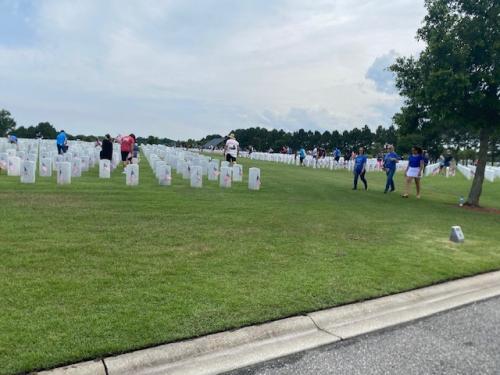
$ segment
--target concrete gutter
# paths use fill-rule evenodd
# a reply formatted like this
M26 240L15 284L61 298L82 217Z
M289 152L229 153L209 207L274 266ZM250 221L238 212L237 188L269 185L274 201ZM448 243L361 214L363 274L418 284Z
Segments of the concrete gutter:
M500 271L436 285L412 291L321 311L264 324L206 336L192 340L169 344L107 358L101 361L87 362L38 373L45 375L157 375L163 374L176 375L199 375L218 374L324 345L338 341L400 324L475 302L500 295Z

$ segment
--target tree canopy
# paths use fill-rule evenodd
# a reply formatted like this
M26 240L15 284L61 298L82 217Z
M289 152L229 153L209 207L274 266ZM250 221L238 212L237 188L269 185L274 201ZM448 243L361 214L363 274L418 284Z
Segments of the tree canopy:
M419 136L421 143L427 142L433 146L445 143L450 143L470 145L475 143L479 144L477 169L467 201L468 205L479 205L488 151L496 146L496 135L500 126L500 26L499 22L500 4L497 0L426 0L427 15L422 26L417 32L417 38L425 43L425 47L418 57L400 57L391 68L396 74L396 85L406 102L394 119L402 135Z
M2 109L1 111L0 109L0 136L4 137L4 136L8 135L11 131L15 129L16 125L16 121L12 117L10 112L6 110Z

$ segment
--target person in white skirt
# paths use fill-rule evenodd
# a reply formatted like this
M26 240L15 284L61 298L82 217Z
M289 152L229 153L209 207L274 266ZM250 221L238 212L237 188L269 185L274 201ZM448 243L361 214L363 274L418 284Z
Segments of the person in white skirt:
M405 193L401 196L408 199L411 183L413 179L415 181L416 189L416 198L419 199L420 195L421 185L420 180L422 176L424 168L425 163L422 148L414 146L411 151L411 154L408 161L408 165L405 172L406 180Z

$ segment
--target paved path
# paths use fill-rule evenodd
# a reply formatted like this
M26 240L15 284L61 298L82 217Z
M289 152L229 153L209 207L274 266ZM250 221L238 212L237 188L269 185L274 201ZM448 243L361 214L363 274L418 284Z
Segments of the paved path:
M230 372L229 375L277 375L370 374L500 374L500 297L492 299L433 316L410 324L336 343L324 347L272 361L249 368Z

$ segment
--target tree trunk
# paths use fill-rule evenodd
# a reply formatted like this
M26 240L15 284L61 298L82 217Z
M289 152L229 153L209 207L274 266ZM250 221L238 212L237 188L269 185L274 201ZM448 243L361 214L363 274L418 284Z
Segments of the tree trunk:
M474 177L470 191L467 200L466 205L472 206L479 207L479 202L482 191L482 187L484 179L486 163L487 163L487 156L489 145L490 135L490 131L484 127L480 130L479 141L480 139L480 144L476 169Z

